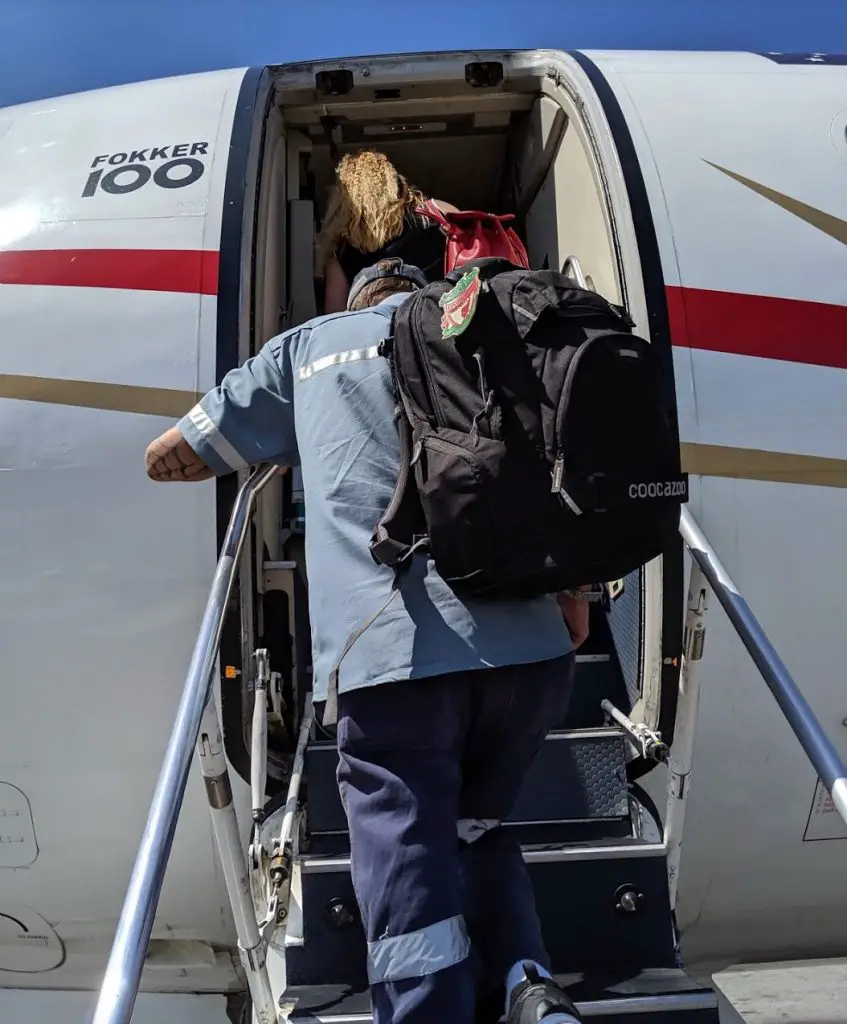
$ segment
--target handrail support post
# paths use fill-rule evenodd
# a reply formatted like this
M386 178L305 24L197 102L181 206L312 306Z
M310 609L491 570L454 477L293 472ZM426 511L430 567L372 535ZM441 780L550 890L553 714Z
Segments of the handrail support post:
M234 504L169 740L132 872L94 1014L92 1024L130 1024L146 957L155 914L182 804L193 752L198 742L200 727L212 690L213 673L218 660L220 639L226 610L255 503L259 494L278 471L273 465L262 465L253 471L241 487ZM224 842L233 842L228 832ZM249 894L245 872L244 883Z
M266 964L265 942L258 925L249 882L249 869L232 795L232 790L214 697L210 697L203 714L197 745L197 750L209 805L214 835L238 938L238 946L251 997L254 1021L258 1024L277 1024L277 1015Z
M670 752L664 840L667 851L667 867L671 910L675 909L686 811L693 758L700 689L700 668L705 641L709 586L702 571L696 562L692 561L689 583L687 608L683 641L683 650L679 681L679 691L674 738Z

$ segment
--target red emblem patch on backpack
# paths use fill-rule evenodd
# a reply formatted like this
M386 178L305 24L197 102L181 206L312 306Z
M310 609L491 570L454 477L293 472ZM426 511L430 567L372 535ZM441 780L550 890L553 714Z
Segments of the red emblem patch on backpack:
M442 339L458 336L464 332L471 321L476 311L481 285L478 266L474 268L461 277L456 285L439 299L439 305L443 311L441 319Z

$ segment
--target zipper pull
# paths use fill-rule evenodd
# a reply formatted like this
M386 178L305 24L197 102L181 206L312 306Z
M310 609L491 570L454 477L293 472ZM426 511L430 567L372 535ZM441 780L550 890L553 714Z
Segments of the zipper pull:
M551 493L556 494L560 493L562 488L564 473L564 456L560 451L557 455L552 471L552 475Z

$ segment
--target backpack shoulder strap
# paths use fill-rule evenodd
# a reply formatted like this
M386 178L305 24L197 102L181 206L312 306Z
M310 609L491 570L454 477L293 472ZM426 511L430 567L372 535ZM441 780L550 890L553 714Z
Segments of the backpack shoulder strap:
M395 490L387 508L375 527L370 544L371 555L378 564L398 567L422 546L423 537L417 537L416 532L420 527L422 512L414 479L413 468L414 455L413 450L412 429L404 410L399 405L396 412L401 445L399 474Z
M412 417L407 400L398 377L394 351L397 310L392 318L390 333L382 345L383 353L389 362L395 399L395 417L398 427L400 443L400 464L398 478L394 492L384 513L375 526L369 547L375 562L396 568L408 563L410 556L424 546L425 537L418 535L424 520L413 472L415 460Z

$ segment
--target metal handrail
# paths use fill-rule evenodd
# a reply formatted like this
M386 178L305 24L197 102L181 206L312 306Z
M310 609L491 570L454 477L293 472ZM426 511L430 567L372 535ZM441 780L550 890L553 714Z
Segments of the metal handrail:
M682 508L680 532L693 558L706 578L808 757L821 780L827 788L842 819L847 823L847 768L794 680L709 542L687 509Z
M188 671L181 698L136 858L101 988L92 1024L130 1024L159 898L186 786L193 751L199 735L201 720L211 694L213 672L217 659L224 616L257 496L277 472L276 467L264 465L257 468L242 485L233 508Z
M123 905L92 1024L130 1024L191 763L191 752L197 743L204 714L211 715L212 676L218 656L224 616L257 497L278 470L273 466L258 466L242 486L235 501L148 816ZM847 768L750 608L690 513L682 508L679 531L696 564L689 587L689 609L680 696L691 722L685 750L672 751L668 815L665 828L672 906L675 896L699 686L697 679L702 652L703 622L706 611L704 577L717 597L830 795L842 819L847 823ZM259 1019L272 1021L271 998L263 957L253 958L260 939L254 918L248 930L251 940L242 950L254 969L264 1009ZM210 754L210 765L217 757L224 763L223 774L207 777L207 786L229 788L222 752ZM238 839L222 826L218 846L232 846ZM281 837L286 847L293 817L287 807Z
M562 267L562 273L566 276L571 277L576 282L577 286L584 289L588 288L587 280L578 257L574 255L569 255L565 260Z

